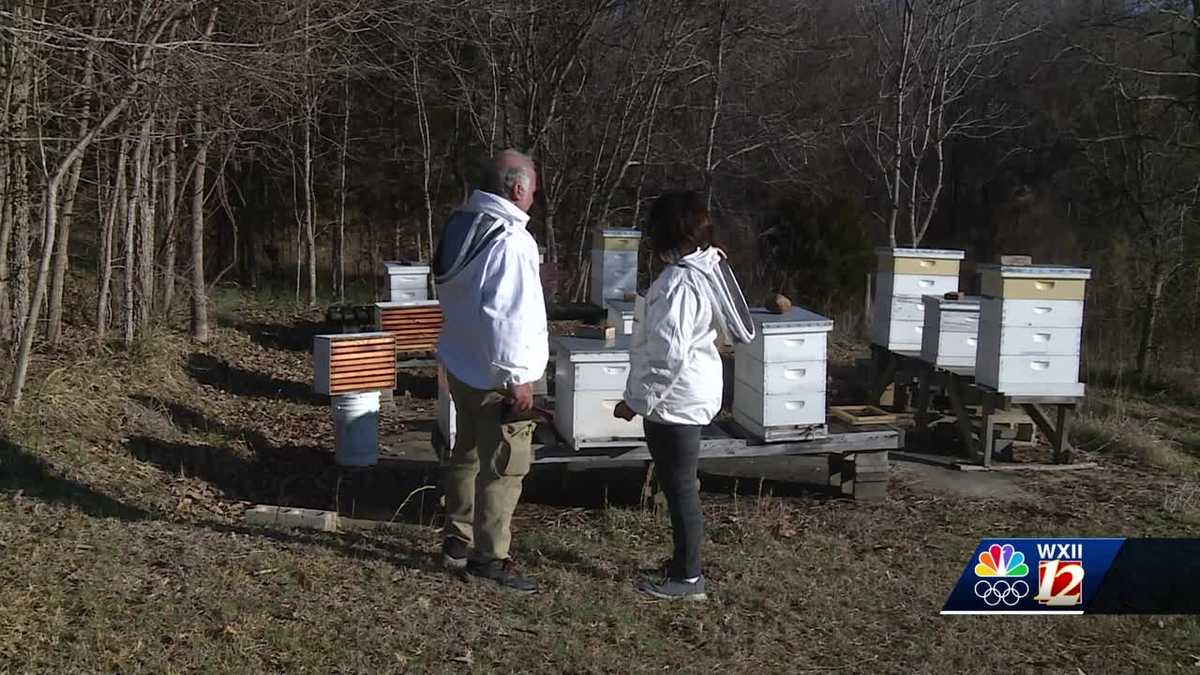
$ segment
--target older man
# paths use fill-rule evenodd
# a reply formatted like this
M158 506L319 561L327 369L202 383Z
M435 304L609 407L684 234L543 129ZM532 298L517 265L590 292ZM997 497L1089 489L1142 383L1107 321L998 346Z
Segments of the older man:
M511 517L522 493L522 482L531 465L534 423L526 418L533 405L533 383L544 375L548 357L548 335L537 244L526 227L538 180L532 160L526 156L510 149L485 164L481 186L445 224L436 257L434 271L445 322L438 349L457 412L457 440L444 460L446 516L443 562L447 566L525 593L537 592L537 584L517 573L509 557Z

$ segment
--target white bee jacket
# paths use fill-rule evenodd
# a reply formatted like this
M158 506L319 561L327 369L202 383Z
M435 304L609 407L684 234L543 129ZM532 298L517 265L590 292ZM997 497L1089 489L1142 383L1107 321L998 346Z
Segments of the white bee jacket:
M740 343L750 342L755 337L755 327L740 289L721 250L710 247L685 256L665 269L647 291L644 301L635 302L634 330L631 342L631 366L623 399L633 411L654 422L681 425L707 425L720 413L723 388L723 370L716 340L720 332Z
M449 372L469 387L485 390L535 382L544 376L549 355L547 319L539 269L539 251L533 236L525 229L530 217L513 203L497 195L477 190L447 222L435 257L434 274L445 323L438 344L438 358Z

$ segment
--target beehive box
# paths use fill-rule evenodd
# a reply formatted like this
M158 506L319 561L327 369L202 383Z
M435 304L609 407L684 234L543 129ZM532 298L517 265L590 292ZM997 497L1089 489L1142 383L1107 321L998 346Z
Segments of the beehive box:
M371 333L316 335L313 342L314 392L321 394L335 396L368 391L391 390L395 387L396 376L395 341L390 333L376 332Z
M621 335L613 344L606 344L604 340L572 337L555 338L555 427L562 438L574 448L637 445L643 437L642 421L638 418L629 422L613 417L615 406L622 400L630 369L629 338Z
M975 366L978 343L980 297L963 297L956 299L928 295L923 297L924 309L924 325L922 337L921 359L942 368L971 368Z
M602 231L592 251L590 284L592 304L602 308L611 300L623 300L626 294L635 292L637 287L638 251L640 245L641 231L634 229L608 229Z
M412 302L398 302L376 303L376 327L378 331L389 333L395 337L395 349L400 352L409 353L435 351L443 321L442 312L438 301L414 301Z
M773 314L762 308L751 309L751 315L756 325L756 338L749 343L735 345L734 371L735 375L733 415L736 422L748 432L764 440L783 440L789 438L818 438L826 435L826 396L827 340L833 321L803 308L795 307L782 314Z
M614 327L619 335L632 335L634 322L635 302L631 301L617 300L610 300L607 304L608 313L606 322L606 326Z
M412 302L429 300L430 296L429 288L430 274L430 267L398 262L385 261L384 265L388 278L388 302Z
M881 248L876 250L878 263L872 314L871 338L873 343L894 351L921 352L924 326L924 309L922 295L939 295L958 291L960 266L965 253L959 250L900 248Z
M981 285L980 333L976 359L976 382L1009 395L1083 396L1085 388L1079 379L1083 316L1087 280L1092 276L1090 269L1069 267L980 265Z

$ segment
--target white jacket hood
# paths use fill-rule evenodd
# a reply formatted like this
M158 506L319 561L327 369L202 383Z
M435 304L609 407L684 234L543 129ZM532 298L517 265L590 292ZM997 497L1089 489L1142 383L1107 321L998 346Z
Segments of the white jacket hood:
M721 327L732 340L743 344L748 343L755 338L756 330L748 305L727 260L726 254L718 248L712 247L681 258L678 264L700 273L706 282L705 286L710 293L715 315Z

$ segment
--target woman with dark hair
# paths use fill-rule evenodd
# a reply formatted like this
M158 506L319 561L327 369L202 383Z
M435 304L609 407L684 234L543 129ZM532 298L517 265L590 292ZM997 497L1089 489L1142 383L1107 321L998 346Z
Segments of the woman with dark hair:
M631 367L623 400L614 415L629 420L638 415L643 416L646 441L668 503L674 545L673 554L660 577L641 580L639 592L658 599L706 600L700 556L703 522L698 490L697 469L701 430L720 412L723 387L723 370L716 342L719 332L742 343L754 338L754 326L744 299L722 251L714 242L714 224L701 195L692 191L666 193L656 200L649 214L647 232L652 251L665 267L635 309L635 323L631 346Z

